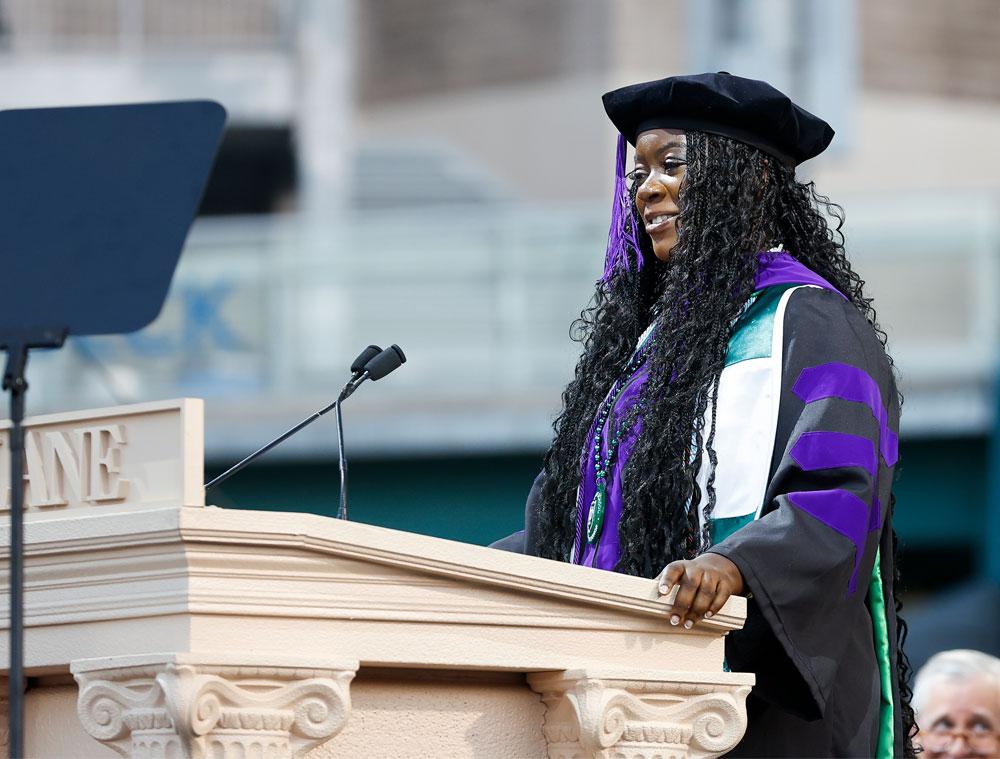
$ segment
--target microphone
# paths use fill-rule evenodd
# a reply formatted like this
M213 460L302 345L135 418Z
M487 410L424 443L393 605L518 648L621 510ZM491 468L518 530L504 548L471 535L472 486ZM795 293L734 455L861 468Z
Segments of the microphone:
M351 365L350 370L354 376L360 375L364 370L367 363L376 356L382 352L381 346L375 345L368 345L355 359Z
M406 360L405 355L398 345L393 344L388 348L382 351L371 359L365 366L365 370L368 374L369 378L375 381L382 378L403 364Z
M403 356L391 368L382 369L388 365L384 357L377 366L380 378L399 366L405 359L401 350L395 345L384 351L374 345L369 345L357 357L351 365L352 377L345 385L338 396L337 400L316 412L248 456L204 485L206 490L218 485L240 471L256 459L336 407L338 422L338 434L340 446L340 456L343 457L343 444L340 411L340 403L352 394L365 379L369 378L368 365L388 351ZM341 507L346 519L346 497L343 489L346 484L346 461L342 465L342 480Z
M348 500L347 495L348 469L344 444L341 404L348 397L368 378L376 382L406 362L405 355L398 345L394 344L386 349L378 351L378 346L368 346L355 361L351 368L355 375L347 384L335 403L338 440L338 455L340 475L340 500L337 518L348 520ZM370 356L360 369L358 374L358 366L365 354L373 350L377 350L375 356Z
M360 375L356 375L345 387L340 400L345 400L367 379L377 381L396 369L406 361L405 355L398 345L394 344L383 350L366 362ZM373 348L378 346L368 346Z

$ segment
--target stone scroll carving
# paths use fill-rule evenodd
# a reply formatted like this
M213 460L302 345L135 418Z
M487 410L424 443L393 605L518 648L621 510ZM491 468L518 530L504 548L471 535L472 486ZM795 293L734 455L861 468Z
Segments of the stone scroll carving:
M698 759L718 756L733 748L744 734L747 722L745 703L753 676L730 675L727 682L716 674L710 682L698 682L696 677L641 679L599 676L585 671L560 673L541 673L528 676L531 687L541 694L547 709L543 729L550 759Z
M338 669L308 669L285 666L239 666L168 662L82 671L74 667L79 689L77 712L85 731L125 757L185 757L189 759L250 757L256 756L272 758L297 757L338 733L345 726L351 709L349 686L357 667Z

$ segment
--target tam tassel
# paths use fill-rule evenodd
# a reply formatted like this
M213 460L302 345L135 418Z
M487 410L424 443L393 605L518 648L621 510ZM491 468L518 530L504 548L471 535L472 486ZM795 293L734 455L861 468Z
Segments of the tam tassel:
M625 137L619 134L617 147L614 192L604 271L600 281L606 284L619 269L632 270L629 261L630 253L634 253L636 270L641 268L643 261L636 234L636 225L633 210L633 205L625 179L626 143Z

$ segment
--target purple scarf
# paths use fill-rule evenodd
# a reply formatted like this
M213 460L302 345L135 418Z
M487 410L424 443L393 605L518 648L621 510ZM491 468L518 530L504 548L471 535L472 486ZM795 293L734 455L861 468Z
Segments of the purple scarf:
M590 505L594 498L597 487L594 454L596 419L589 432L581 465L581 483L578 493L575 550L575 563L612 571L620 558L619 524L623 508L622 483L626 464L642 431L643 421L640 415L622 437L606 479L606 500L604 520L601 536L595 545L586 544L584 527ZM755 290L780 285L815 285L831 291L838 292L830 283L803 265L789 253L768 251L759 254L760 267L755 280ZM622 422L638 401L642 388L648 378L648 362L644 362L622 391L607 421L607 429L613 429ZM606 458L610 435L604 434L601 438L601 459Z

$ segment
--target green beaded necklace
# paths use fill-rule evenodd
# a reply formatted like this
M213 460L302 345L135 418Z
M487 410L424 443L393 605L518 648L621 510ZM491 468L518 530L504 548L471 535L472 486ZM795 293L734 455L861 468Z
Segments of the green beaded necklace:
M592 545L598 540L603 527L607 497L607 478L623 431L618 424L609 442L607 455L601 459L601 442L607 420L621 396L631 384L655 342L652 338L652 327L646 332L639 346L631 357L623 372L616 381L599 410L594 437L594 457L597 488L589 509L586 525L586 536L588 544Z

